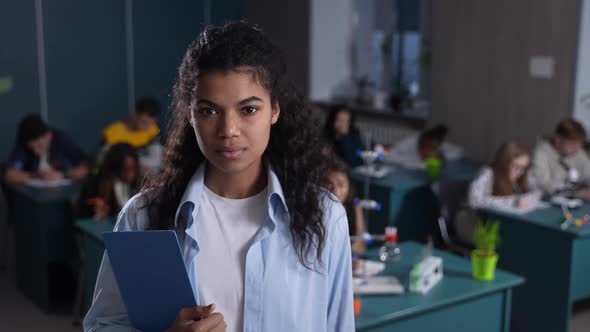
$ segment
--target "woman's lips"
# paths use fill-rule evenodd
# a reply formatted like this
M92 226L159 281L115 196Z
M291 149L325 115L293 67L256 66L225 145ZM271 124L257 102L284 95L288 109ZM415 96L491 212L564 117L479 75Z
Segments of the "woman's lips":
M243 148L233 148L229 149L225 149L219 150L219 152L225 159L234 160L238 159L244 152L247 149Z

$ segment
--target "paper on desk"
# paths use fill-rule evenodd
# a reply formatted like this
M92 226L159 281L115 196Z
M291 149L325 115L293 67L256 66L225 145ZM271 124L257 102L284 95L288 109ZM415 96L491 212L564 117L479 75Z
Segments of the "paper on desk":
M365 176L367 176L375 178L383 178L393 170L391 166L383 165L376 166L376 165L363 165L354 168L354 171L359 174Z
M372 276L374 277L362 278L353 278L353 286L355 294L364 295L378 295L397 294L401 294L405 291L403 286L396 277L392 276Z
M359 260L359 262L358 267L354 270L354 275L359 275L372 276L376 275L381 272L385 269L385 264L381 262L366 260Z
M46 188L59 187L66 186L72 184L72 179L50 180L32 179L27 182L26 183L27 186L38 188Z
M547 203L539 201L534 204L528 205L526 207L522 208L511 207L509 208L504 208L505 211L516 215L523 215L538 209L547 207L550 205Z

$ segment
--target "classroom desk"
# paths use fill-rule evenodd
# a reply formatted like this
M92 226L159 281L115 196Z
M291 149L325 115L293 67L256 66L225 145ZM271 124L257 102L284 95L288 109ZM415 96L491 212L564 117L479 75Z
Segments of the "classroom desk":
M393 171L383 178L369 178L369 197L381 203L382 207L381 211L370 211L367 226L368 231L373 234L383 234L386 225L397 225L400 240L413 240L424 241L431 232L438 213L438 202L431 189L432 182L440 181L472 181L478 174L480 165L467 160L446 161L442 167L438 178L429 178L424 170L412 170L394 166ZM352 176L358 196L363 197L365 177L353 171ZM433 222L415 222L419 220Z
M52 295L50 289L50 279L49 266L53 263L74 264L76 254L72 223L72 199L80 189L78 183L62 187L41 189L20 185L7 185L10 197L15 225L16 269L17 285L22 292L45 311L50 311Z
M499 255L498 265L502 268L525 277L528 283L514 291L513 307L514 331L538 331L565 332L569 330L572 305L576 301L590 296L590 260L586 255L590 254L590 224L579 228L571 227L566 230L559 228L564 219L560 207L545 207L520 216L490 209L482 209L483 215L489 219L499 220L501 241L498 251ZM586 204L582 207L571 211L576 218L590 212L590 204Z
M105 248L101 233L113 231L116 220L108 220L100 221L93 219L82 219L76 221L75 226L81 234L81 257L83 257L83 270L84 278L83 297L84 301L83 304L84 312L89 308L92 303L93 295L97 277L101 263Z
M523 278L507 272L497 270L495 280L489 282L477 281L471 277L471 261L435 249L432 254L443 258L443 280L425 295L418 294L407 291L409 271L421 253L423 246L415 242L402 242L401 247L401 262L389 264L383 274L392 274L399 278L406 288L406 293L400 295L366 296L361 297L361 314L356 317L356 331L422 331L509 332L511 297L512 289L524 282ZM376 250L368 252L370 256L376 255Z

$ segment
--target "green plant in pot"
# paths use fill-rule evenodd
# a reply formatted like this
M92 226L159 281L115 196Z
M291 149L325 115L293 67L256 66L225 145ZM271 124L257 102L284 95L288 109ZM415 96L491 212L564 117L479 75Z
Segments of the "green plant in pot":
M493 280L494 278L498 256L496 252L496 248L499 243L499 222L485 222L479 221L474 230L473 238L476 249L472 251L471 258L474 278L480 280Z
M427 175L431 178L437 178L440 173L442 162L440 158L435 154L433 154L424 160Z

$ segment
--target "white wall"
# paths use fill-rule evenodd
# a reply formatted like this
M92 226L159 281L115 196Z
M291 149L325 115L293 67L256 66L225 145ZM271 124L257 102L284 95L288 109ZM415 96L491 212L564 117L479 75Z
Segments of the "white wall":
M310 0L310 23L309 36L310 40L309 59L309 97L313 100L328 100L335 94L345 94L350 89L351 71L351 45L353 27L351 26L353 11L353 2L349 0Z
M573 113L575 118L582 122L586 129L586 130L590 132L590 0L583 0L582 4L580 28L577 63L576 76L575 97L573 105L574 109Z

